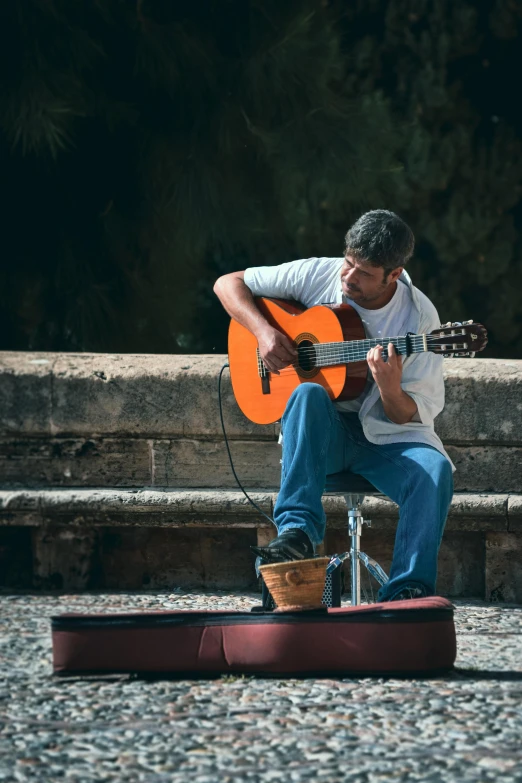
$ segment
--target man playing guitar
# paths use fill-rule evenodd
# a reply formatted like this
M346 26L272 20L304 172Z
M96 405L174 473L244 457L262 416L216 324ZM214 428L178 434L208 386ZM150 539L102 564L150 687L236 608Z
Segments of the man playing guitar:
M282 465L281 486L274 512L278 535L268 546L253 549L267 561L300 559L313 556L315 547L323 540L326 522L321 500L327 474L349 469L363 476L399 505L400 512L389 582L378 592L381 601L427 596L435 593L438 552L453 491L453 467L434 429L434 420L444 405L443 358L432 352L417 352L403 359L391 343L370 348L366 357L369 370L364 390L356 399L334 402L319 383L301 383L291 394L282 418ZM441 324L436 310L430 300L414 286L403 268L415 250L412 230L393 212L375 209L361 216L346 234L345 258L311 258L269 267L258 267L220 277L213 288L229 315L256 336L261 360L269 372L277 375L297 359L295 343L268 322L255 303L254 296L288 298L309 307L324 303L348 303L360 314L368 338L433 331Z

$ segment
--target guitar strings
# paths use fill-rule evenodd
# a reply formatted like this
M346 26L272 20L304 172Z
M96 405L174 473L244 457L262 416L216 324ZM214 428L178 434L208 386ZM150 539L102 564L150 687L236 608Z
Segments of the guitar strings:
M349 343L316 343L310 346L305 346L298 348L299 354L314 354L318 351L323 352L327 351L354 352L366 352L372 347L392 343L397 347L401 347L400 343L405 342L406 338L393 339L385 338L382 340L369 340L353 341L359 343L365 343L364 347L361 345L353 346ZM410 338L414 346L419 347L423 347L424 343L423 335L415 338ZM444 338L426 336L426 343L433 345L439 343ZM448 339L444 344L451 344L457 340ZM452 338L461 337L465 337L465 335L451 335Z
M369 349L348 349L331 349L327 350L321 349L301 349L298 353L300 359L314 358L321 360L332 358L346 358L347 361L354 360L354 361L366 359L367 355ZM426 343L427 347L447 346L459 343L456 341L451 343ZM424 345L421 343L413 347L423 350L414 350L413 353L423 352ZM399 350L399 354L403 356L408 352Z
M365 346L359 346L353 347L349 345L342 345L319 343L309 347L298 348L298 352L300 357L314 356L324 358L331 356L358 356L365 358L369 349L387 341L383 341ZM440 338L427 338L426 345L449 345L458 341L448 341L445 343L440 343ZM424 349L424 342L421 337L419 340L412 340L414 349ZM404 346L394 344L396 348L400 348ZM392 342L392 340L388 340L387 343ZM415 350L412 352L420 352Z
M407 337L391 338L386 337L379 340L374 338L370 340L353 341L356 345L348 343L317 343L307 347L299 348L299 360L280 370L280 372L294 372L294 368L305 369L299 363L302 359L314 358L320 361L321 365L317 365L312 369L319 369L324 366L361 361L365 361L369 349L376 346L391 343L397 348L405 347ZM448 347L458 342L455 338L467 337L467 334L438 336L424 335L413 336L409 338L415 353L424 351L425 346L441 346ZM258 367L260 375L269 372L263 364L260 356L258 354ZM445 344L441 342L445 337L449 338ZM403 356L406 352L399 354Z
M353 346L351 342L341 343L334 343L316 343L310 346L306 346L298 348L299 352L313 352L324 349L351 350L359 351L363 349L362 345L357 345ZM368 340L352 341L356 343L364 343L370 347L391 343L395 344L402 342L406 342L407 337L395 338L385 338L381 340L374 339ZM424 336L420 335L413 338L409 338L411 342L420 347L424 344ZM432 337L426 334L426 342L433 344L442 340L444 338L438 337ZM451 335L450 337L464 337L467 335ZM453 341L447 340L446 345Z
M357 355L366 356L369 349L378 345L383 345L392 342L396 348L401 348L406 346L394 343L390 340L360 346L342 345L319 343L309 347L298 348L298 352L300 356L316 356L318 355L327 356L331 354L342 355ZM451 345L460 341L457 340L449 340L443 343L440 338L427 338L426 345L436 346L437 345ZM414 349L424 349L424 340L422 339L412 341L414 352L420 352Z

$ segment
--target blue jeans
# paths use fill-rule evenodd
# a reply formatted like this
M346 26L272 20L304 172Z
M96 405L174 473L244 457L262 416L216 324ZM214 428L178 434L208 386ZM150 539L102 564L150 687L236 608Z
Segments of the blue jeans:
M306 533L315 547L324 538L326 519L321 500L327 474L349 469L365 477L378 489L399 505L400 514L389 581L379 592L379 600L388 600L406 587L420 587L427 596L435 594L438 552L453 491L452 468L445 456L427 444L412 442L376 445L366 439L357 413L339 413L320 384L304 383L295 390L289 400L282 420L283 446L281 487L273 516L279 532L297 527Z

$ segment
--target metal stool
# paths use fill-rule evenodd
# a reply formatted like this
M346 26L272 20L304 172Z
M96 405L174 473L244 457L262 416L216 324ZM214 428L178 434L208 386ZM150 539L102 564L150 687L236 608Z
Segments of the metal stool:
M327 475L324 493L344 496L348 509L348 533L351 539L351 547L349 551L335 556L328 566L327 573L330 573L349 557L351 562L351 605L359 605L361 601L360 563L362 562L368 571L381 586L388 582L388 577L377 561L360 551L360 540L363 524L370 526L372 521L363 519L360 507L366 495L383 495L369 481L359 475L348 470L333 474Z

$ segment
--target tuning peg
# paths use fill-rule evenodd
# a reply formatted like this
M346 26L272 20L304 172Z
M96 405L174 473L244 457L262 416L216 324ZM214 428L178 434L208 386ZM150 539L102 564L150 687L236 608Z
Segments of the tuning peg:
M453 322L451 325L455 327L459 327L462 326L462 322Z
M463 321L463 325L470 325L474 323L474 321L473 320L469 320L464 322Z

